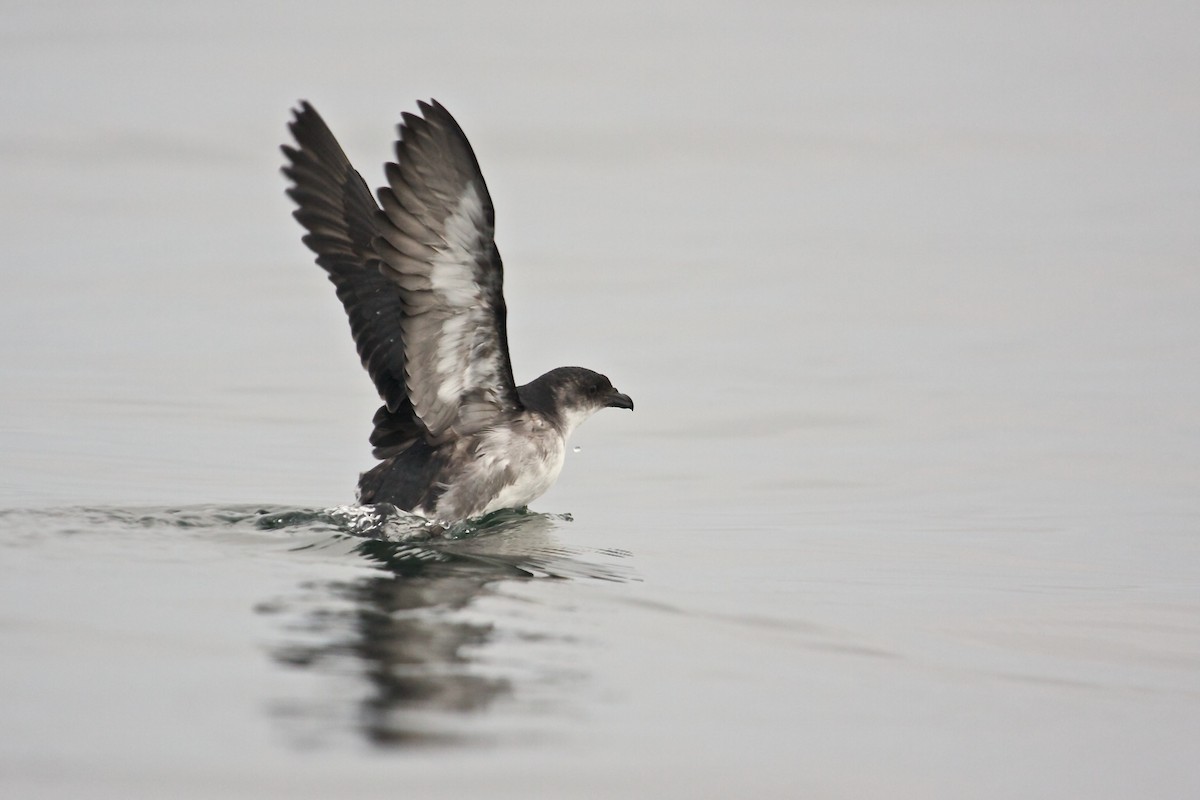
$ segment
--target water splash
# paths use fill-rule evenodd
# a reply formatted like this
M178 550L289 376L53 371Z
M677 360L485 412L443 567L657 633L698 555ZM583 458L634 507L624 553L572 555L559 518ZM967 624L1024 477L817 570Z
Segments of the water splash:
M573 520L570 514L543 514L521 509L506 509L445 528L386 504L370 506L340 506L329 508L303 508L269 505L144 507L140 508L87 506L38 509L0 509L0 528L13 538L55 535L110 535L150 529L177 530L199 535L280 533L288 536L295 550L326 549L336 543L349 544L348 551L364 557L399 575L425 571L437 564L470 564L487 567L499 576L518 574L541 577L588 577L606 580L629 580L630 574L610 562L613 553L558 544L552 531Z
M522 686L542 686L571 680L538 657L538 648L572 647L570 634L550 629L529 629L525 615L497 609L495 599L505 583L544 580L636 580L622 553L565 544L558 537L572 517L508 509L445 529L386 505L303 508L271 505L134 508L92 507L0 510L0 545L55 547L56 536L103 536L123 545L169 553L182 536L192 543L201 538L234 559L244 558L247 545L272 558L305 559L304 572L329 577L305 580L286 592L260 598L249 611L270 620L269 658L282 669L302 669L328 685L318 702L296 695L281 701L278 721L295 741L318 745L349 733L381 747L475 741L477 736L464 712L481 711L502 695L520 695ZM499 669L486 658L499 630L503 640L525 642ZM479 610L482 598L493 598L482 616ZM151 562L172 570L174 561Z

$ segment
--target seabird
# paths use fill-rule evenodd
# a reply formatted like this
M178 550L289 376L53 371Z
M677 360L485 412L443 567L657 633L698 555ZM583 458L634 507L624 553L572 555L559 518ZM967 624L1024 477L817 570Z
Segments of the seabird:
M370 441L379 464L359 476L358 499L361 504L389 504L444 525L504 508L523 508L550 488L562 469L568 438L578 425L603 407L634 408L630 397L617 391L606 376L581 367L558 367L519 387L515 384L508 351L502 263L494 239L494 209L475 155L458 123L438 101L419 102L420 115L403 112L393 162L385 165L387 184L378 190L378 205L318 112L303 101L288 126L298 146L283 146L295 217L308 233L302 239L330 278L347 313L359 355L384 404L376 412Z

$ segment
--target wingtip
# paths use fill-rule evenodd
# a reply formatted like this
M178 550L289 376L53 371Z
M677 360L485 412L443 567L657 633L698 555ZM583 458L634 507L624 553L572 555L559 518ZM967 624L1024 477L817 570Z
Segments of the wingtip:
M323 118L307 100L301 100L291 109L292 118L288 123L289 130L295 137L302 128L320 127L324 125Z
M431 97L429 103L425 106L427 118L441 120L448 120L454 123L454 118L442 103Z
M458 127L453 117L443 104L434 98L427 100L417 99L417 112L401 111L400 133L406 130L412 131L418 135L423 131L431 128L444 127L446 123L450 123L452 127Z

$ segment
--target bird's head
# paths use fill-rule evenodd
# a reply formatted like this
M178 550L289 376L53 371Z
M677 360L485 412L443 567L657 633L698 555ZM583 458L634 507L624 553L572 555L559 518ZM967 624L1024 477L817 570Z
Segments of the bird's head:
M518 390L523 404L529 409L540 412L555 422L565 439L580 424L600 409L608 407L634 409L631 397L616 390L605 375L580 367L560 367L546 373Z

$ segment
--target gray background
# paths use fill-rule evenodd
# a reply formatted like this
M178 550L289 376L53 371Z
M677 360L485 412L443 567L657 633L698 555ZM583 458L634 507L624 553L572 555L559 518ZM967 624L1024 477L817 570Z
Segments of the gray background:
M7 4L0 18L0 215L5 236L0 297L0 508L43 510L0 517L0 787L15 797L640 796L673 797L1195 797L1200 788L1200 264L1200 13L1194 3L481 3L116 3ZM354 612L331 586L367 579L373 567L328 537L297 541L241 527L170 530L111 524L122 508L267 504L313 508L350 502L376 402L331 289L302 246L278 172L289 107L302 97L318 106L369 183L378 184L400 112L431 95L450 107L474 144L495 201L518 381L563 363L596 367L637 400L636 413L604 412L578 432L561 481L534 508L575 515L540 532L580 573L568 580L492 581L430 611L487 634L458 650L465 671L505 684L496 700L467 714L443 708L411 724L458 731L474 743L380 748L360 736L363 666L349 656L328 669L284 669L268 651L335 633L303 628L308 614Z

